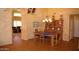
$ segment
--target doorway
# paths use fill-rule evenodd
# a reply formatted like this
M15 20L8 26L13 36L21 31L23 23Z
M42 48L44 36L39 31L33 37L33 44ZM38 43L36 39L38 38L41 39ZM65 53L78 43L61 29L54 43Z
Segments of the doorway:
M18 9L14 9L13 12L12 23L12 27L13 39L14 44L16 41L16 43L21 41L21 29L22 25L21 18L21 13L22 12L18 11Z
M70 27L69 25L70 29L70 39L75 38L73 37L78 38L79 38L79 15L78 14L76 15L71 15L70 18Z
M74 37L75 37L79 38L79 15L75 16L74 17Z
M73 39L77 41L76 44L77 42L77 47L79 50L79 14L73 14L75 15L70 15L70 27L69 25L70 30L69 28L70 39Z

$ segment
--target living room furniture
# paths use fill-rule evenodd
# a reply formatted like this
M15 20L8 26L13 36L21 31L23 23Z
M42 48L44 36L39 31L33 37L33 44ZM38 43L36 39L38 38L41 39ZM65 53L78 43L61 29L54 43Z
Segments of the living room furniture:
M53 15L52 22L46 22L45 25L45 32L49 32L53 34L54 38L53 36L53 41L55 41L55 45L56 45L60 42L62 41L63 35L63 17L64 16L60 15L60 19L59 20L55 20L55 17Z
M62 42L63 34L63 17L64 16L60 15L60 19L58 20L57 21L53 15L52 18L50 21L46 19L47 20L43 20L44 23L45 21L45 27L44 32L36 30L35 31L35 38L39 38L43 40L45 40L49 38L50 37L51 38L51 42L52 46L56 45L61 42Z

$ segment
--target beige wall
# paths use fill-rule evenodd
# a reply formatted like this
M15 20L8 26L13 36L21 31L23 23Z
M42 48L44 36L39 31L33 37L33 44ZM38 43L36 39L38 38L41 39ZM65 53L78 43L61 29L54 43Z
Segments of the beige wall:
M10 14L12 14L10 9L0 9L0 46L10 44L12 44L12 15Z
M69 32L69 28L70 30L69 26L69 22L70 18L69 18L71 14L79 14L79 9L74 9L62 8L64 9L60 8L53 8L55 9L52 8L48 10L50 11L48 12L50 16L55 14L56 19L59 19L59 16L62 15L63 15L64 24L63 25L63 40L68 41L70 40L70 38L69 35L70 37Z
M55 19L58 20L60 15L63 15L63 21L64 19L63 26L63 40L64 40L68 41L69 39L69 17L68 19L69 14L67 9L63 9L59 8L61 9L57 8L59 9L54 8L56 9L49 9L49 15L51 16L55 14Z
M70 27L69 31L70 35L70 39L72 39L74 36L74 15L70 15L70 22L69 20L70 24L70 26L69 29Z
M26 40L29 39L33 38L33 31L34 33L33 22L35 21L39 21L40 23L40 27L39 27L42 31L44 28L44 23L42 23L42 21L45 17L45 16L49 15L47 16L51 16L55 14L56 19L59 19L59 15L61 15L62 13L64 22L63 31L63 40L67 41L71 40L70 39L69 35L70 36L69 32L70 34L69 30L70 32L69 28L70 30L69 26L70 18L69 18L71 14L79 14L79 9L69 9L65 8L67 9L57 8L59 9L55 8L49 8L51 9L44 8L46 9L42 8L43 9L37 8L35 14L27 14L27 8L25 9L21 9L22 17L22 39ZM12 13L10 9L0 9L0 45L2 45L11 44L12 42Z
M45 28L44 27L44 23L42 23L41 20L42 20L46 17L44 16L51 16L55 14L55 18L58 20L60 15L63 15L64 24L63 27L63 40L67 41L71 40L70 39L69 35L70 37L69 32L69 28L70 30L69 25L69 19L71 18L69 18L71 14L79 14L79 9L75 9L71 8L73 9L65 8L61 9L63 8L49 8L51 9L44 8L46 9L42 8L44 9L37 8L36 13L34 14L27 14L27 8L26 10L24 9L23 8L22 15L23 13L22 22L23 24L22 31L23 29L22 34L22 39L26 39L25 40L33 38L33 34L34 30L33 25L33 21L37 21L41 22L41 23L40 28L41 29Z
M74 37L79 37L79 15L75 16L74 17Z
M45 11L48 9L38 9L40 8L36 9L36 10L35 14L29 14L27 13L27 9L22 9L21 14L22 12L22 39L26 40L29 39L33 38L34 36L34 31L33 22L36 21L40 22L40 24L41 24L39 28L41 29L42 30L43 29L43 25L42 20L44 17L45 16L47 15ZM40 27L41 27L42 28L40 28Z

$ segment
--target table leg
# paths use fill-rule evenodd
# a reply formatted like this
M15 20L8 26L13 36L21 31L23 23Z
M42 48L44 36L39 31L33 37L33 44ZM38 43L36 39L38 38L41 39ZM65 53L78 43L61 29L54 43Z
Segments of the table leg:
M54 46L54 36L52 36L51 41L51 45Z

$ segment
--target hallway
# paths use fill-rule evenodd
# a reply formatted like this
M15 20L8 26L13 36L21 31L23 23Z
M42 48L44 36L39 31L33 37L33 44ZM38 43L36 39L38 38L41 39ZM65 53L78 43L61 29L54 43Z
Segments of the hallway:
M78 38L75 38L68 42L62 41L62 43L60 43L57 45L53 47L51 45L50 41L46 42L42 42L39 40L32 39L28 40L21 40L20 38L20 34L16 35L18 34L14 34L13 39L14 37L13 42L13 44L4 46L1 46L0 49L1 51L1 49L11 51L76 51L77 50L77 46L78 40L77 42ZM75 41L75 39L76 39L76 40Z

